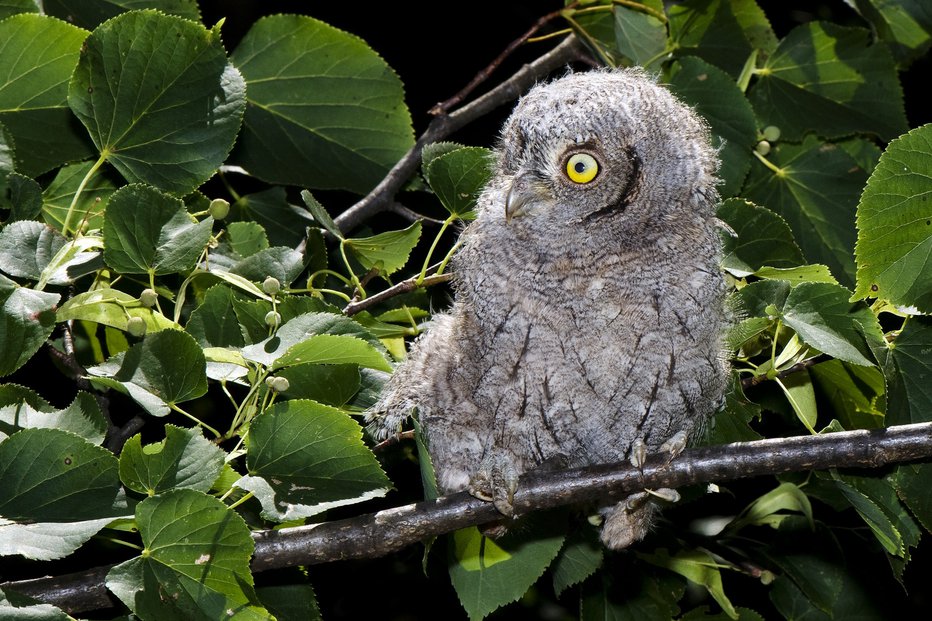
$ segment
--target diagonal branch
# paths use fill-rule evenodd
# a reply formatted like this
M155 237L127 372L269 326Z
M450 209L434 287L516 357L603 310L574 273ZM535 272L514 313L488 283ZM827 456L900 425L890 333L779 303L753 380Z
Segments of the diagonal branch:
M575 37L569 36L552 50L519 69L516 73L496 87L470 103L448 114L435 117L408 152L400 159L381 182L366 196L333 220L341 231L348 232L378 213L389 208L393 204L395 195L414 173L420 163L421 151L426 145L440 140L474 120L481 117L501 105L517 98L528 89L539 79L576 58L580 52Z
M853 467L877 468L886 464L932 458L932 422L886 428L764 440L690 449L668 464L662 459L649 460L641 471L625 463L529 475L524 477L513 502L519 514L570 504L619 501L632 492L647 488L674 488L698 483L717 482L795 471ZM338 521L254 533L256 547L251 569L257 572L277 568L382 556L430 537L502 518L493 505L462 493ZM115 605L103 582L109 567L97 567L76 574L0 584L2 590L12 590L64 608L72 613Z

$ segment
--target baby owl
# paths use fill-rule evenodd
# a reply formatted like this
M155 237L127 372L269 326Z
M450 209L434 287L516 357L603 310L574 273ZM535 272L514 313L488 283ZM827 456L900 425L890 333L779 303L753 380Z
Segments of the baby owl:
M639 70L580 72L534 88L522 98L504 127L492 178L478 200L477 217L462 233L462 246L453 259L455 301L449 312L438 315L397 370L368 416L378 437L397 433L404 418L414 412L424 432L442 494L466 490L509 515L519 476L540 465L570 467L629 460L638 465L649 452L678 453L721 402L727 375L722 353L724 283L719 269L720 245L715 215L717 158L704 121ZM603 510L602 541L611 548L624 548L646 535L656 505L643 493Z

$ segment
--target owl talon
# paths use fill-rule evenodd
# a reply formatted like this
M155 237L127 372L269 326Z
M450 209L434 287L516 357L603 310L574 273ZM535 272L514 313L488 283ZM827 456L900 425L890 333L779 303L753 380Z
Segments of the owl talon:
M677 503L680 499L680 494L675 489L667 488L659 488L655 490L646 490L648 494L657 498L658 499L668 503Z
M492 502L498 511L506 516L513 517L515 513L513 502L518 483L518 472L511 460L501 455L497 455L485 461L483 465L470 481L467 491L475 497L483 501Z
M685 431L680 431L663 443L660 447L660 452L668 454L668 462L679 455L686 448L688 437Z
M631 452L629 458L631 465L640 470L646 462L648 453L647 445L642 438L638 438L632 443Z

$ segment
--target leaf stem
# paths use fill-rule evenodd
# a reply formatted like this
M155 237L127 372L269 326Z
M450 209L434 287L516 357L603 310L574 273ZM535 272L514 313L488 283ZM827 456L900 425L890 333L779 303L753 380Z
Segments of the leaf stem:
M229 505L228 506L229 509L233 509L237 507L252 498L255 495L251 492L248 492L240 498Z
M218 438L223 437L217 430L200 420L196 417L189 413L188 413L175 404L168 404L170 409L185 416L200 426L208 430Z
M775 165L767 159L756 150L752 150L752 152L763 164L765 166L776 174L777 176L782 178L785 174L783 170Z
M450 224L459 218L455 215L450 215L442 224L430 247L426 256L420 273L415 282L417 286L421 285L426 275L430 265L430 261L440 239Z
M99 158L88 171L80 183L74 195L70 204L63 223L62 232L63 236L67 237L69 232L70 223L75 209L80 196L87 184L97 171L103 164L106 160L106 153L102 153Z

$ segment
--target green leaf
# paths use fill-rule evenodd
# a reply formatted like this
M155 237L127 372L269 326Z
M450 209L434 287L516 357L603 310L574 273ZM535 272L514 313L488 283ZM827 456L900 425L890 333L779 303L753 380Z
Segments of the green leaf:
M817 525L816 533L812 533L810 527L803 517L785 519L780 525L779 530L780 538L761 553L767 559L792 581L817 608L823 611L830 611L836 605L845 584L845 562L837 542L826 527Z
M584 586L581 601L580 621L626 621L636 619L640 621L669 621L679 614L677 603L683 596L686 582L671 572L658 572L649 566L639 565L614 566L611 571L600 572L596 579L588 581Z
M0 269L11 276L32 280L38 280L43 270L60 249L65 245L66 240L57 231L38 222L25 220L11 223L0 229Z
M880 298L902 307L911 307L921 312L932 313L932 203L929 182L932 171L932 124L926 124L891 142L881 157L863 192L857 212L858 239L856 247L857 277L856 298Z
M229 268L229 272L255 282L261 282L270 276L275 277L282 285L289 286L305 268L304 255L296 250L286 247L274 247L262 250L237 262Z
M189 193L209 178L227 157L239 130L245 105L245 86L239 72L227 62L218 27L209 31L198 23L150 10L124 13L98 26L85 42L85 47L69 84L68 103L90 134L101 156L109 162L131 183L144 182L179 195Z
M19 594L12 590L7 594L0 588L0 618L13 620L44 621L69 621L73 618L57 607L50 604L40 603L36 600ZM21 0L22 3L31 3L36 0Z
M300 364L278 370L275 374L289 380L289 388L285 393L288 398L297 399L308 399L336 407L341 407L348 403L360 388L361 383L359 370L356 364Z
M807 496L799 486L790 482L783 482L776 488L760 496L742 512L741 516L736 521L733 527L737 529L744 525L767 525L773 522L772 518L776 515L780 516L785 511L800 513L806 518L811 528L815 528L811 504Z
M0 274L0 376L8 375L20 367L34 355L51 334L55 324L55 316L54 309L60 300L60 294L37 291L21 287Z
M815 429L818 413L813 386L808 371L805 370L792 374L782 379L777 378L776 381L786 397L797 417L810 433L816 433Z
M344 189L359 193L369 192L414 143L410 116L404 102L402 84L391 68L360 39L310 17L294 15L275 15L257 20L230 57L246 79L249 104L234 160L252 174L270 183L325 189Z
M624 56L632 60L635 64L647 67L648 61L656 60L666 49L667 39L666 24L653 15L619 5L613 5L616 49ZM648 0L643 4L662 14L664 10L662 1L656 0Z
M759 162L753 164L743 195L754 203L771 209L786 219L808 262L826 264L842 284L854 284L855 267L852 259L856 234L854 223L858 197L868 176L847 152L833 145L821 143L815 136L808 136L799 146L780 142L768 155L769 163L778 169L773 171Z
M40 13L40 7L37 0L4 0L0 5L0 20L13 15L23 13Z
M346 317L330 313L305 313L285 322L273 336L242 349L244 358L274 369L305 363L347 364L352 363L391 372L391 367L380 351L378 341L357 323Z
M289 400L274 405L255 418L250 426L247 454L248 475L240 479L235 485L256 494L262 504L264 517L280 522L312 516L332 508L360 502L385 495L391 485L371 451L362 443L362 428L346 414L334 408L308 400Z
M748 425L755 419L760 419L761 413L761 407L747 399L737 378L733 378L730 389L725 393L725 405L723 409L713 415L708 434L704 440L703 444L714 445L735 442L759 440L763 437Z
M871 25L881 40L887 43L899 65L903 68L926 52L932 42L932 13L928 4L922 0L855 0L854 6Z
M462 147L434 157L425 161L424 174L429 185L443 205L452 214L470 220L480 193L491 177L494 160L492 152L488 149L477 147Z
M126 332L129 318L138 316L144 320L147 334L167 329L176 329L180 327L155 310L141 305L139 299L116 289L101 288L80 293L68 300L56 313L56 321L61 322L75 320L88 321L105 325Z
M391 231L364 238L352 238L344 240L345 245L350 248L363 267L367 269L377 268L381 274L388 276L397 271L406 264L411 252L419 240L421 231L421 224L419 220L401 231Z
M62 167L42 194L42 216L46 223L61 231L70 206L76 192L92 167L94 162L82 162ZM96 172L84 186L72 213L69 226L77 226L84 222L83 230L95 230L103 227L103 215L111 195L121 183L109 167L104 167Z
M0 442L0 516L10 520L40 522L92 520L114 515L113 508L119 490L118 463L113 454L71 433L57 429L23 429Z
M771 319L775 319L777 315L773 315L768 307L773 306L779 309L783 307L791 290L790 282L778 280L771 281L760 281L752 283L738 291L735 295L735 302L742 315L748 317L759 317Z
M723 243L725 255L722 261L722 267L737 277L748 276L764 266L782 268L800 265L803 261L802 255L785 220L771 211L742 199L728 199L721 204L717 211L717 217L729 225L737 236L723 235Z
M929 489L932 489L932 464L926 463L924 464L905 464L898 467L894 476L893 480L898 496L927 531L932 533L932 497L929 493Z
M783 309L783 321L795 330L803 341L821 351L841 360L855 364L869 366L875 364L868 342L883 343L883 335L876 317L870 309L861 303L849 303L850 292L843 287L825 283L801 283L790 292Z
M512 530L494 541L484 536L474 527L455 532L449 539L450 577L460 601L471 620L481 619L500 607L518 599L538 580L560 551L564 540L565 522L546 515L537 514L526 517L527 523L520 529Z
M197 22L201 19L196 0L99 0L91 2L84 0L43 0L43 6L46 13L69 21L84 28L92 29L101 23L126 11L150 8L157 9L165 13L179 16Z
M732 77L723 71L695 57L684 57L675 65L676 71L669 83L671 90L687 103L694 107L699 114L707 120L713 135L713 146L717 148L722 163L718 173L722 180L719 186L720 194L724 197L733 196L739 191L750 168L752 149L757 141L757 123L752 108Z
M204 438L199 429L185 429L170 425L165 425L165 440L143 446L141 436L137 434L126 442L120 454L119 468L121 481L131 490L152 496L174 489L184 488L207 492L220 475L226 453L215 445Z
M932 319L925 317L911 317L906 323L901 332L886 354L886 358L883 362L883 371L888 383L886 425L893 425L915 423L932 421L932 383L929 379L932 375L932 357L928 356L932 348Z
M920 531L916 523L909 515L897 496L893 483L882 478L844 475L833 472L831 475L835 484L850 504L865 521L877 539L889 554L908 559L909 555L908 548L917 546L920 536Z
M314 589L310 584L293 584L291 585L265 586L256 589L259 599L269 612L274 616L277 621L322 621Z
M810 373L819 392L831 406L835 417L840 420L846 429L879 428L884 425L884 414L882 410L882 400L885 390L885 382L882 372L876 367L857 366L837 360L830 360L810 367Z
M285 187L273 187L256 193L243 195L232 205L233 217L240 220L255 222L262 226L271 244L277 246L295 247L305 239L305 230L316 225L308 210L288 203Z
M203 301L191 314L185 329L203 347L225 347L242 348L245 344L244 335L233 305L234 294L233 290L226 286L219 284L208 289L204 295Z
M207 391L206 362L203 351L189 334L176 330L164 330L146 336L143 341L134 345L128 350L114 356L103 364L87 369L92 381L97 384L116 389L131 397L148 412L155 416L168 415L170 406L202 396Z
M66 100L68 81L78 61L81 45L88 33L77 27L47 16L35 14L19 14L0 21L0 66L5 69L0 91L0 121L15 148L16 171L31 177L37 176L64 163L93 156L93 148L84 131L68 109Z
M735 620L738 616L737 612L724 592L720 571L717 563L711 554L701 549L681 551L674 555L670 555L666 549L659 549L653 554L637 554L640 558L655 565L672 571L705 588L727 615Z
M329 232L337 239L343 239L342 233L321 204L314 197L308 190L302 190L301 196L314 220L318 224Z
M7 222L11 222L19 220L32 220L41 212L43 199L41 186L33 179L14 172L7 175L5 180L8 187L4 188L2 171L0 171L0 207L9 208L10 212ZM9 192L9 202L5 205L7 196Z
M71 432L94 444L102 444L107 430L107 423L95 398L89 393L79 392L70 406L60 410L56 409L34 392L27 388L13 384L0 385L0 440L22 429L31 428L53 428Z
M226 226L227 236L223 239L236 256L240 258L248 257L269 248L269 242L264 227L256 222L232 222Z
M364 367L390 372L392 368L383 354L369 343L351 335L340 335L320 334L312 336L288 349L283 355L276 360L272 368L277 369L300 364L312 363L319 364L357 364Z
M757 73L758 79L749 96L762 126L779 126L783 140L798 141L810 130L825 138L837 138L856 133L872 133L884 140L890 140L908 129L904 108L902 91L892 57L885 45L870 45L870 33L867 29L842 27L828 22L809 22L793 29Z
M596 530L592 528L571 530L564 546L552 567L554 590L558 598L565 589L582 582L600 568L603 561L604 549L595 534Z
M108 265L118 272L129 274L167 274L185 271L191 269L206 246L210 237L213 220L210 216L197 223L188 213L183 202L150 186L138 184L132 184L119 189L112 195L106 212L103 231L106 244L103 256Z
M826 283L838 285L838 281L833 277L827 266L816 264L811 265L804 265L797 267L788 268L762 267L755 271L753 275L761 279L774 280L783 280L788 282L792 286L802 283Z
M739 74L746 60L755 49L769 52L777 46L777 39L764 13L753 0L689 0L680 4L671 6L668 12L671 44L682 54L693 54L723 69L736 78Z
M249 569L249 561L255 547L249 529L241 517L218 500L193 490L181 489L143 500L136 508L136 521L145 549L143 555L117 565L107 575L106 586L141 619L207 619L230 618L235 610L235 619L252 620L268 620L268 613L260 607L253 589L253 579Z

